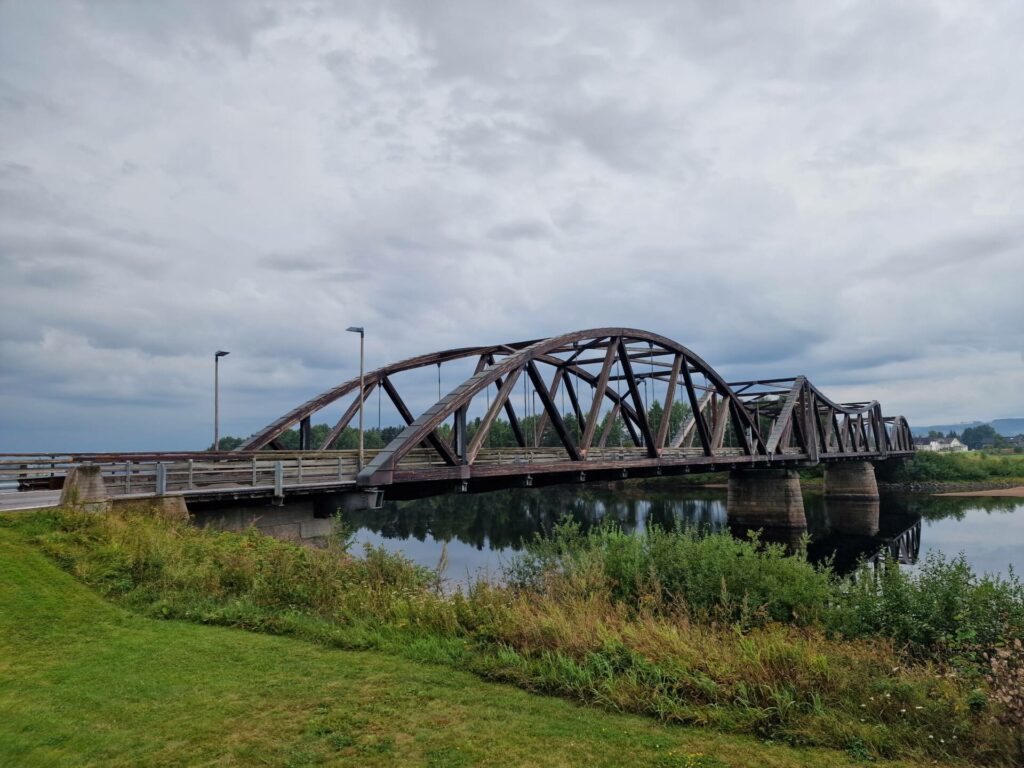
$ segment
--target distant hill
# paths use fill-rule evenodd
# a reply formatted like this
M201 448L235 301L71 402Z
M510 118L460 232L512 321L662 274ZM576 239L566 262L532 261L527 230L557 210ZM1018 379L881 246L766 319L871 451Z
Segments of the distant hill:
M989 423L998 434L1009 437L1024 433L1024 418L1001 418L988 422L978 421L949 424L921 426L912 426L912 435L917 436L927 436L930 431L938 431L946 434L951 431L961 434L967 428Z
M1015 436L1019 434L1024 434L1024 418L1005 418L994 420L990 423L998 434L1005 436Z

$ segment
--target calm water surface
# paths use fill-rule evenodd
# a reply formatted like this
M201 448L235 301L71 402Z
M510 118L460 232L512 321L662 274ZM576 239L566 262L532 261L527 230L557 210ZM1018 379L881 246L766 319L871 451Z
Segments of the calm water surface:
M654 524L673 531L691 525L714 531L731 530L736 536L744 533L729 526L724 490L685 489L671 492L631 488L616 491L574 487L468 494L457 494L409 502L388 502L382 510L347 514L350 522L357 527L356 545L367 543L401 553L418 563L435 568L446 543L448 564L447 577L457 583L482 575L499 578L503 567L531 536L548 533L554 523L567 514L586 528L607 520L614 520L626 531L641 534ZM804 498L812 560L833 556L836 570L847 571L862 557L872 557L885 548L910 568L931 551L953 556L961 552L976 571L1005 574L1012 568L1019 575L1024 569L1024 499L945 497L921 495L885 495L877 505L826 500L821 494L807 493ZM767 532L767 537L782 540L794 538L790 532Z

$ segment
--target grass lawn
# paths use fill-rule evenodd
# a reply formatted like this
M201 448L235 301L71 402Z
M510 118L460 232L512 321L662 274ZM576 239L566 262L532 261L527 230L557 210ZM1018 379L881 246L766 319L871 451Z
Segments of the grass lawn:
M796 749L711 730L668 726L641 717L618 715L480 680L469 674L380 654L334 650L303 641L224 628L142 618L104 601L10 530L0 529L0 766L274 765L563 766L835 766L863 764L843 752L817 749Z

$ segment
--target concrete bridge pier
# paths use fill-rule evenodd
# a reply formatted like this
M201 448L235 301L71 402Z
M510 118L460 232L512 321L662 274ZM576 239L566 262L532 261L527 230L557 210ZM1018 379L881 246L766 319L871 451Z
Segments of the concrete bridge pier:
M844 535L874 537L879 533L880 525L880 503L878 499L865 497L851 498L831 497L826 502L826 510L828 515L830 527L836 532Z
M807 525L798 473L792 470L780 469L765 469L761 470L734 470L730 473L728 486L727 509L730 526L741 526L753 528L778 528L805 529Z
M873 463L866 461L854 461L826 465L824 471L824 493L826 497L853 499L878 499L879 495Z

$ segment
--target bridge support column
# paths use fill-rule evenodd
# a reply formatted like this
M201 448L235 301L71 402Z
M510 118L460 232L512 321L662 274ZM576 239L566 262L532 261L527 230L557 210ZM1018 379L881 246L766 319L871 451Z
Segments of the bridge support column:
M73 466L67 472L62 489L59 505L65 507L72 507L93 512L105 512L111 508L111 501L102 477L101 469L98 465L86 463Z
M846 535L872 537L878 534L880 517L880 501L876 498L863 497L853 498L830 497L826 504L830 527L836 532Z
M727 509L730 526L743 526L753 528L806 528L806 520L798 473L791 470L768 469L764 470L735 470L730 473L728 486Z
M835 498L878 499L879 494L873 465L867 461L857 461L855 462L844 462L826 465L824 471L824 492L826 496Z

